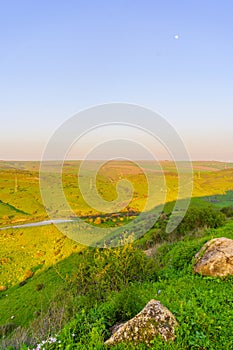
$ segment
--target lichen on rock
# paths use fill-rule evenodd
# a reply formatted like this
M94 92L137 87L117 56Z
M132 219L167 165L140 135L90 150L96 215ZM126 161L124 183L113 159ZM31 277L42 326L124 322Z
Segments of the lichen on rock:
M121 342L131 342L135 344L142 343L150 344L151 340L153 340L156 336L161 335L164 340L166 341L175 339L175 328L178 324L173 314L164 306L159 301L152 299L144 308L144 309L133 318L125 323L119 327L105 343L107 345L115 345Z
M233 240L227 238L221 237L223 238L216 238L209 241L205 244L195 256L194 268L194 272L206 276L222 276L233 275Z

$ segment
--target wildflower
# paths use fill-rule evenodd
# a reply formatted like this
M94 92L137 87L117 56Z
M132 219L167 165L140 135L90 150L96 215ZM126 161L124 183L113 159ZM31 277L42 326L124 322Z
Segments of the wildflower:
M50 345L51 343L55 343L57 340L57 338L55 337L50 337L49 340Z

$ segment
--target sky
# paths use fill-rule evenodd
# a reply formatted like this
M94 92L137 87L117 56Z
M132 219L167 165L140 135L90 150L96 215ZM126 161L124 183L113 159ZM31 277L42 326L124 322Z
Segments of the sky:
M178 131L193 160L211 160L232 161L233 131L233 2L229 0L111 0L75 0L0 1L0 160L39 160L48 141L58 127L74 114L84 109L104 103L123 102L145 106L161 114Z

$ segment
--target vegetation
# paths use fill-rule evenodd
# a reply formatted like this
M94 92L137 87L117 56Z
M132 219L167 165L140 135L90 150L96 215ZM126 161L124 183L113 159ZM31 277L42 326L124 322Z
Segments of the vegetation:
M54 225L39 227L2 230L0 234L1 239L0 258L1 286L5 287L0 292L0 332L2 349L34 349L44 348L49 350L62 349L105 349L104 341L109 337L113 325L124 322L137 314L151 298L160 300L175 316L179 323L175 342L167 343L157 337L151 344L151 349L233 349L233 322L232 277L220 278L203 277L193 273L193 258L205 242L216 237L225 237L233 239L232 207L225 204L226 195L229 203L229 196L225 191L230 189L231 170L214 163L214 172L205 169L212 166L197 163L198 168L194 188L200 192L203 185L203 198L193 198L191 205L184 219L172 234L167 234L165 229L174 203L167 203L161 216L152 229L136 241L128 242L122 247L107 249L84 247L64 237ZM18 220L31 221L46 218L41 201L38 188L38 163L17 164L24 168L17 171L17 190L15 186L15 169L11 163L5 164L0 176L0 186L1 201L0 206L2 225L7 225ZM67 170L66 186L70 188L70 199L73 195L72 175L76 165L72 163ZM110 218L111 224L116 225L124 223L126 215L122 212L122 216ZM210 193L217 190L210 188L215 178L220 189L214 195L216 201L210 202ZM113 350L134 349L133 345L119 344ZM81 198L79 204L83 215L91 215L88 208L81 204ZM172 185L172 166L165 164ZM102 220L98 225L108 225L108 220ZM146 349L146 345L142 344L137 349ZM135 211L140 208L140 204L136 204ZM144 250L150 250L149 254L145 255ZM210 186L204 185L207 181Z
M57 340L44 346L48 349L104 349L104 340L108 338L110 329L114 324L124 322L139 312L151 298L158 299L172 311L180 324L175 342L167 344L160 339L156 339L152 345L152 349L231 349L233 344L231 321L233 317L231 292L232 288L232 277L222 279L198 276L192 273L192 261L195 254L205 242L214 237L223 237L233 238L233 223L229 222L219 229L210 229L198 232L200 237L188 236L182 241L162 244L158 247L156 257L146 258L142 251L129 244L121 248L109 249L102 250L98 249L86 250L69 258L58 267L59 276L49 285L53 273L48 271L30 281L28 285L11 292L17 296L21 303L26 296L31 303L36 303L38 294L55 286L60 287L54 298L51 297L47 305L37 316L31 314L27 321L28 327L15 330L11 335L11 340L3 340L3 344L15 344L25 339L30 343L35 345L51 337ZM20 314L16 314L14 322L22 325L26 317L21 310ZM36 287L41 277L45 287L37 291ZM124 345L126 349L132 349L130 345ZM37 298L32 299L32 295L37 293ZM25 287L24 294L19 292ZM145 345L141 345L140 349L145 349ZM76 266L71 273L71 266ZM116 349L124 349L119 345ZM7 298L4 292L2 298ZM66 297L64 302L64 292Z

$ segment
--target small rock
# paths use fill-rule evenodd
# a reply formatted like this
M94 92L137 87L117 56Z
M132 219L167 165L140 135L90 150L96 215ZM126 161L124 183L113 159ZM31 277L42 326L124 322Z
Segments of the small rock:
M223 238L216 238L211 240L207 242L195 256L194 272L206 276L222 276L233 275L233 240L227 238L221 237Z
M147 255L145 256L151 257L153 254L153 248L150 248L146 250L143 252Z
M3 292L7 290L7 286L3 285L1 285L0 288L0 292Z
M178 324L173 314L164 306L158 301L152 299L145 307L142 311L133 318L117 328L110 338L104 343L107 345L115 345L121 342L131 342L135 344L141 343L143 342L149 345L151 340L160 334L165 341L171 340L175 340L175 328Z

